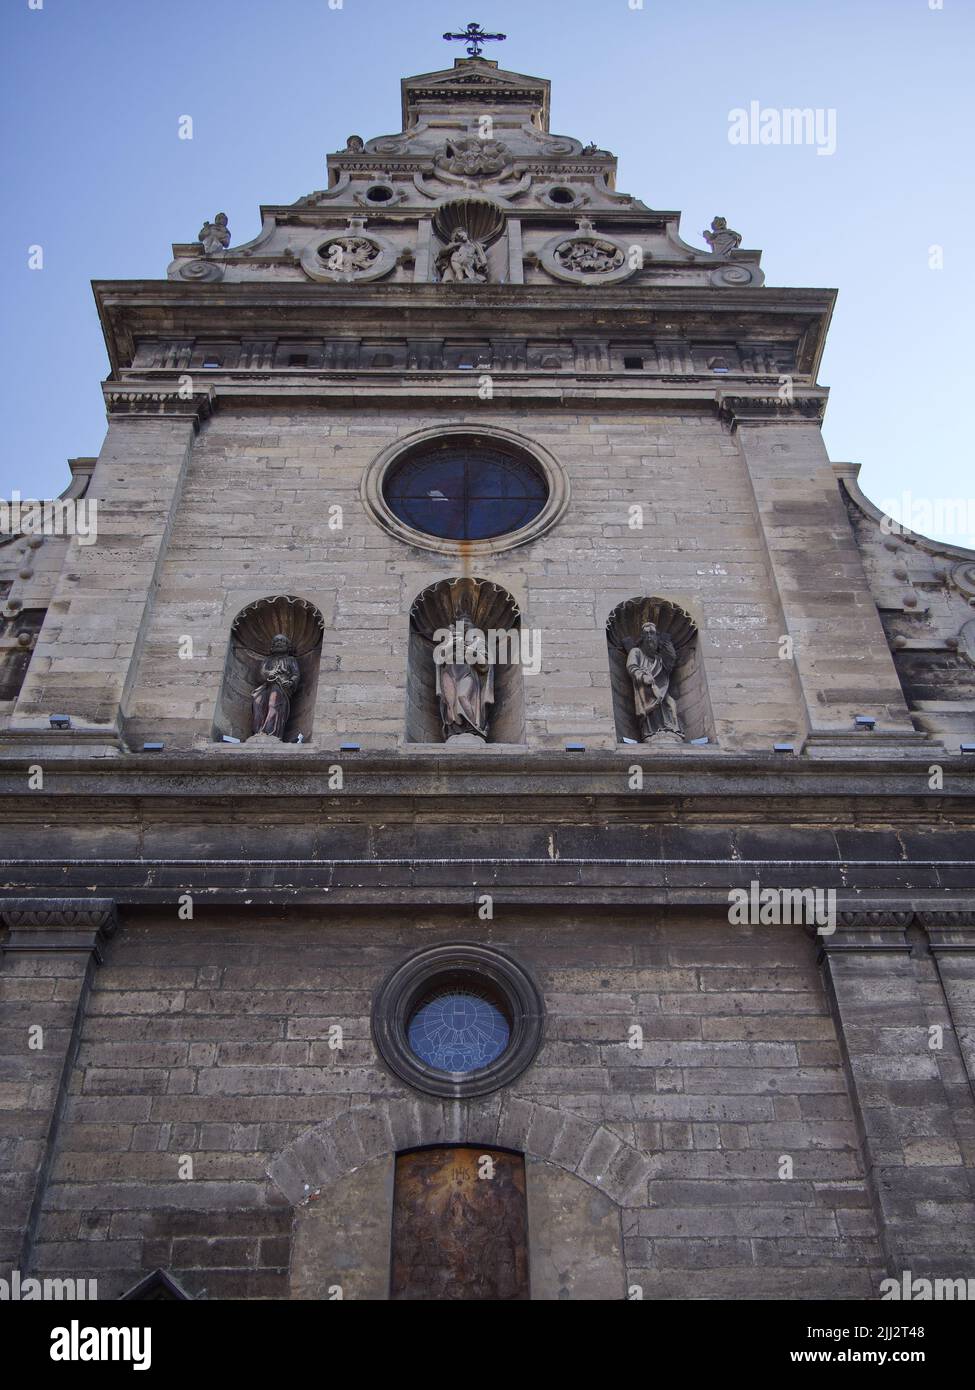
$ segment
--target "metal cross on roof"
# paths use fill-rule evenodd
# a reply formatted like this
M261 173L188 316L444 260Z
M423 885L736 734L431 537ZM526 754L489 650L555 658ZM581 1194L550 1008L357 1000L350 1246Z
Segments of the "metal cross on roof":
M485 33L477 22L470 22L463 33L444 33L443 38L447 40L453 40L466 41L468 45L467 52L473 58L481 55L484 41L504 41L507 36L501 33L495 34Z

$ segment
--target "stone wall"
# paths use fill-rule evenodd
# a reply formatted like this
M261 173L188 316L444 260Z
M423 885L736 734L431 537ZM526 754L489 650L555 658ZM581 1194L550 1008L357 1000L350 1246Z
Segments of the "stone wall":
M159 581L152 619L127 711L131 741L163 737L184 744L209 736L233 617L251 599L279 592L296 594L320 607L326 626L314 739L331 747L343 736L359 735L366 746L391 747L404 737L409 608L419 591L437 580L463 572L464 560L409 548L389 536L364 509L358 492L364 469L391 443L435 422L476 424L470 410L360 415L347 411L239 412L223 407L203 428L194 448ZM560 746L566 737L583 737L602 747L616 743L604 625L616 603L643 594L663 595L688 608L700 625L700 655L721 746L764 749L803 726L794 672L778 655L782 621L768 572L754 499L736 441L712 413L697 415L614 413L599 416L498 409L477 416L546 446L568 473L573 493L568 511L554 530L515 550L468 561L469 572L502 584L521 605L524 625L542 632L543 672L525 677L527 736L531 746ZM185 634L194 637L194 659L178 660L178 644ZM343 507L343 530L329 529L329 506ZM643 506L643 529L629 528L630 506Z
M377 1059L368 1025L372 993L390 969L415 949L470 938L498 946L527 966L544 992L547 1014L544 1042L536 1061L511 1089L496 1098L492 1134L542 1162L560 1162L593 1185L599 1172L626 1174L607 1181L608 1195L621 1205L628 1285L639 1284L648 1298L803 1296L869 1296L882 1264L851 1104L811 939L798 928L734 928L706 913L628 917L506 913L504 922L459 922L456 915L322 917L258 910L248 919L198 908L195 922L180 923L162 914L128 913L95 978L35 1246L36 1270L99 1277L102 1296L122 1293L146 1270L163 1266L196 1294L255 1297L287 1297L292 1210L282 1158L314 1127L356 1121L345 1166L392 1146L383 1119L398 1104L441 1108L405 1088ZM489 1102L443 1103L444 1137L464 1137L468 1108L482 1116ZM345 1032L342 1051L328 1048L328 1029L338 1022ZM643 1049L627 1046L633 1023L643 1029ZM587 1163L597 1129L602 1163ZM192 1179L178 1176L184 1156L192 1157ZM579 1152L565 1157L572 1125ZM793 1177L780 1177L786 1156L793 1160Z

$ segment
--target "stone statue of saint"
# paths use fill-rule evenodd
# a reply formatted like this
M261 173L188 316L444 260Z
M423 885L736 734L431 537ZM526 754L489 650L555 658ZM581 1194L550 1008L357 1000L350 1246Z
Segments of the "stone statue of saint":
M347 142L344 153L358 153L364 151L364 142L361 136L357 135L351 135L347 138Z
M436 261L438 274L442 282L462 282L485 283L488 278L488 262L483 246L471 238L463 228L457 228L446 246L438 253Z
M655 624L649 621L642 625L640 641L631 648L626 661L626 668L633 684L635 709L643 742L649 742L660 734L683 740L683 732L674 699L669 693L671 674L677 662L677 652L671 639L664 633L659 632Z
M706 230L702 233L704 239L708 242L711 252L717 255L725 255L739 247L743 239L741 234L728 228L726 218L717 215L712 221L710 231Z
M290 717L291 698L300 685L300 668L292 652L290 639L285 634L277 634L272 639L270 652L261 665L260 672L262 683L252 693L253 735L265 735L282 740Z
M198 235L198 240L203 244L204 255L211 255L221 252L229 246L231 239L231 235L229 230L227 214L219 211L213 222L205 222Z
M494 700L494 667L489 658L484 635L466 615L458 618L448 644L449 650L435 653L436 689L439 700L441 720L445 740L461 734L474 735L486 741L491 710Z

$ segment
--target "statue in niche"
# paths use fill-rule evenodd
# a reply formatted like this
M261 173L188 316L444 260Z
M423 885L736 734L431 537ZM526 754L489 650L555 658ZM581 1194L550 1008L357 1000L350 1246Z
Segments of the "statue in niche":
M202 243L205 255L212 255L220 253L229 246L231 239L227 214L219 211L213 222L206 221L198 234L198 241Z
M683 731L675 702L669 691L671 674L677 662L677 650L667 633L659 632L655 623L648 621L642 625L640 641L631 648L627 657L626 668L633 684L635 709L643 742L650 742L659 735L683 741Z
M448 242L437 255L436 262L437 272L442 283L454 282L485 283L488 279L488 263L485 251L481 243L472 239L466 230L457 227Z
M623 265L625 257L622 249L611 242L595 239L577 239L562 243L555 251L555 259L562 269L577 274L598 274L607 273L618 269Z
M336 239L328 243L323 257L329 269L337 273L354 275L368 271L379 257L380 249L375 243L363 237L348 236Z
M252 693L253 735L263 735L282 740L290 717L291 699L300 684L300 668L293 654L291 641L285 634L277 634L272 638L270 651L260 667L262 683Z
M476 627L469 615L460 615L447 635L433 650L436 673L436 691L439 699L441 722L445 741L460 735L474 736L486 741L491 710L494 700L494 666L488 654L485 634Z
M364 149L364 142L361 136L357 135L351 135L347 137L347 142L344 153L361 153Z
M728 228L727 221L724 217L716 216L712 221L710 231L706 230L701 234L708 243L711 252L717 255L726 255L735 250L742 244L742 234Z

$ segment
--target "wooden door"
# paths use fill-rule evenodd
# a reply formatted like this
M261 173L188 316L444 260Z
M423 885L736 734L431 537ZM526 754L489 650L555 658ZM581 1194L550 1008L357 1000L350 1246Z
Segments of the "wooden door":
M406 1300L524 1300L530 1298L524 1160L521 1155L474 1147L437 1147L398 1155L396 1163L393 1218L391 1298Z

